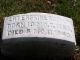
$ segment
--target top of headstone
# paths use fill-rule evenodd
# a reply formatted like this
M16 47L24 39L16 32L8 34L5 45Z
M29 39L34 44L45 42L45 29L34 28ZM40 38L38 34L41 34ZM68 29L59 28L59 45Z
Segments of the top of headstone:
M4 18L4 24L3 35L2 39L4 40L5 39L15 38L22 37L38 37L53 38L60 39L70 41L75 43L76 45L75 40L75 36L73 22L71 18L66 17L59 15L47 13L35 12L30 12L32 13L20 14L19 14L7 17Z

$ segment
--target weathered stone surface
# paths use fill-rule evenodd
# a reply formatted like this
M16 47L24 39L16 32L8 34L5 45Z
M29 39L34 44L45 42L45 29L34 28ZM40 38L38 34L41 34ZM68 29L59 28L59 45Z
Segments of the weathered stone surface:
M1 50L2 54L6 55L5 56L9 55L9 56L13 55L11 56L28 56L41 57L45 56L43 57L67 57L71 55L72 55L73 52L75 48L76 43L75 41L75 37L73 23L72 19L62 16L53 14L43 13L29 13L25 14L21 14L15 15L9 17L5 17L4 20L4 26L2 39L3 43L2 41L2 46Z

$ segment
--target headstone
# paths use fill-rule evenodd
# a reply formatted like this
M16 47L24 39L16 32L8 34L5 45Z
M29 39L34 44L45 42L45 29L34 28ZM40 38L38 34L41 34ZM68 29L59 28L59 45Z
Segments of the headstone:
M22 56L43 57L66 57L71 56L75 48L76 43L75 40L75 36L73 22L71 18L66 17L54 14L33 12L32 13L20 14L7 17L4 18L4 25L2 38L2 42L1 53L5 56Z

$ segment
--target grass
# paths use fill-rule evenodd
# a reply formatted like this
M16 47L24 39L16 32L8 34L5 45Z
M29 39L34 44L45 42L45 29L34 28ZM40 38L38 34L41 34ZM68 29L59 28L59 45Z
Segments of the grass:
M69 17L73 19L74 23L75 30L76 36L77 45L79 45L80 47L80 0L74 1L76 0L0 0L0 32L3 32L1 31L2 29L3 21L3 17L12 15L17 14L31 12L45 12L50 13L57 14Z

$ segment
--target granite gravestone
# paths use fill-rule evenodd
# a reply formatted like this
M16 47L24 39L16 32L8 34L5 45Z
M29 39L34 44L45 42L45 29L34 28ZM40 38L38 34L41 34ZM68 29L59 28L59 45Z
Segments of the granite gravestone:
M62 16L54 14L35 12L30 12L32 13L20 14L7 17L4 18L4 25L2 38L2 42L1 53L5 56L18 56L25 57L23 56L38 57L46 57L44 58L49 57L66 57L71 56L75 48L76 43L75 41L75 37L73 23L72 19L67 17Z

